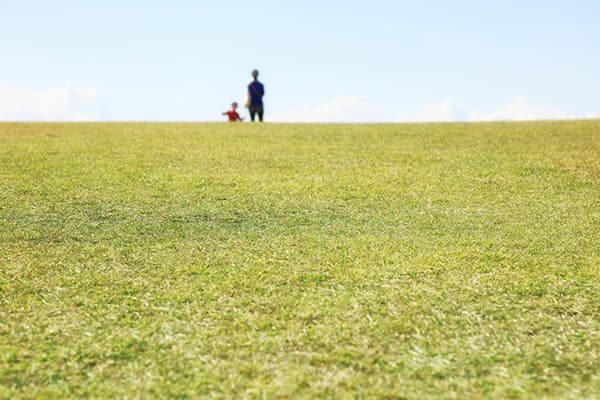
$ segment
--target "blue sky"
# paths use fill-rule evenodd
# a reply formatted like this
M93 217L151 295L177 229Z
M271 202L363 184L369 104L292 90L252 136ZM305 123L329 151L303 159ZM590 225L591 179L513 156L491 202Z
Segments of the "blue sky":
M265 97L266 119L274 121L414 121L565 118L600 118L600 1L507 0L503 1L325 1L146 1L0 0L0 120L155 120L218 121L233 100L243 103L252 68L259 68L267 93Z

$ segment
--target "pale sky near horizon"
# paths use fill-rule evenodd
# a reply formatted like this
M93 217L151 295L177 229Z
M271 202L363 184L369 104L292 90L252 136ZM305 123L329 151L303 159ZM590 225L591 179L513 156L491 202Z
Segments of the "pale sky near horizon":
M265 1L149 1L0 0L0 120L84 120L221 121L232 100L243 103L252 68L258 68L266 88L265 104L267 121L365 122L600 118L600 1L578 0L426 1Z

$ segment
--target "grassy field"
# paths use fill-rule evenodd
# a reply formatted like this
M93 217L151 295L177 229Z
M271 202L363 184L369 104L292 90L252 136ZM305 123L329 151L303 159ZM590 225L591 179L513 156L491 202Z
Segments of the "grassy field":
M470 398L600 398L600 120L560 122L395 125L107 124L0 124L0 398L381 398L385 399Z

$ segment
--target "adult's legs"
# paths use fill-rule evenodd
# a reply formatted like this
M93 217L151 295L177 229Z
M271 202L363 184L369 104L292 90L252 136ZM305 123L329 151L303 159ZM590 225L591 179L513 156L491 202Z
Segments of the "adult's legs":
M264 122L263 121L264 110L262 105L251 105L249 108L250 115L252 123L253 121L254 123L256 115L258 115L258 118L260 122Z
M263 122L264 110L264 109L263 105L258 105L254 106L254 111L258 114L258 118L260 122Z

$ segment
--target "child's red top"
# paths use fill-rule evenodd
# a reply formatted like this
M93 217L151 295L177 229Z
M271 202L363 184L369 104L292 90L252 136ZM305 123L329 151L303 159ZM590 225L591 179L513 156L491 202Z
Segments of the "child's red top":
M228 120L233 122L237 121L241 121L241 117L240 116L236 111L231 110L224 113L228 116Z

